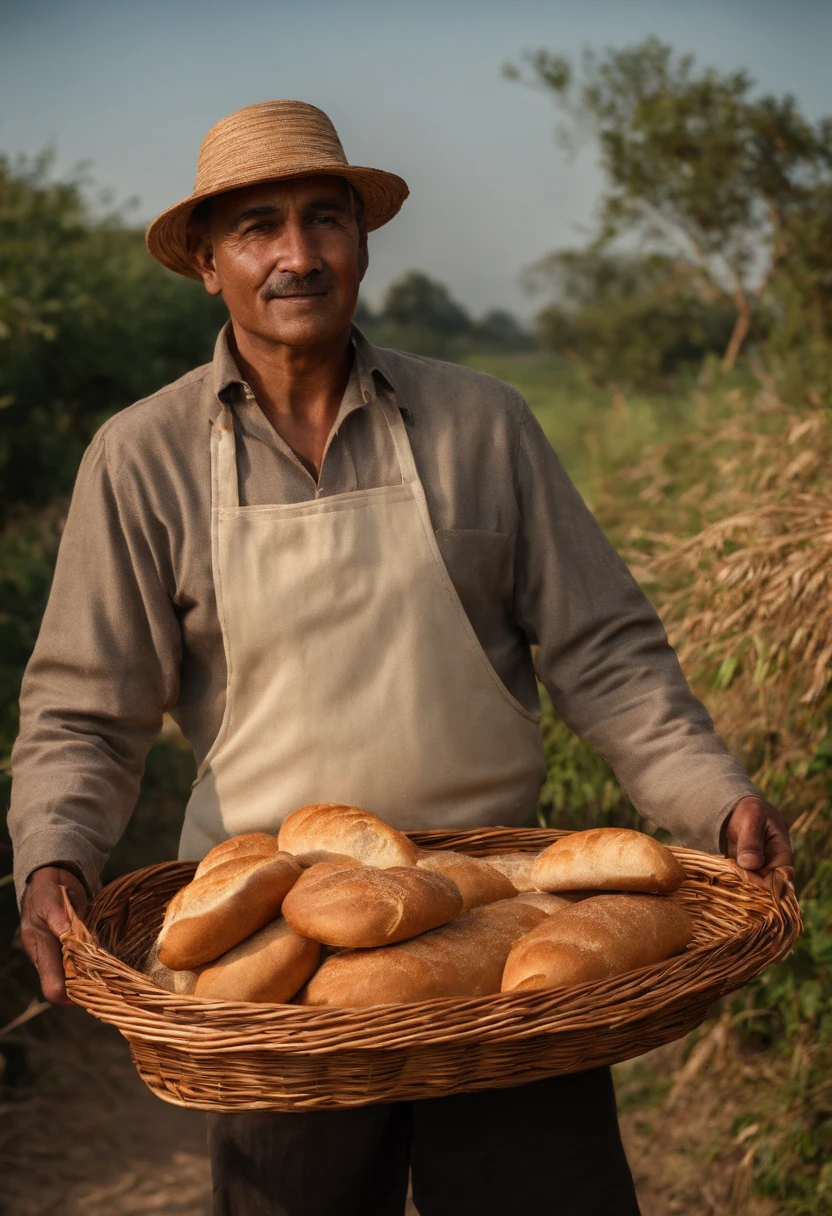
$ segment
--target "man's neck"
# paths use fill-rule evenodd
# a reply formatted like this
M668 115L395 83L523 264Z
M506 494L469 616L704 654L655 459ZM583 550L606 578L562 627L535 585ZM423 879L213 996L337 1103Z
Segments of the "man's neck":
M302 348L264 342L244 331L235 331L232 327L229 331L230 346L241 374L250 387L262 412L275 430L292 449L311 474L318 480L326 444L338 413L351 371L353 352L348 329L334 341L321 346Z

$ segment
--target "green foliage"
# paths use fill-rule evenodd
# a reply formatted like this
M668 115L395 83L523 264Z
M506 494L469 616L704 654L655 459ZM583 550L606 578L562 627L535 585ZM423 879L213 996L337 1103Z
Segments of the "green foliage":
M423 355L453 360L477 350L492 351L512 351L528 349L534 342L509 311L496 309L486 313L479 321L474 320L463 306L453 298L445 285L420 272L411 270L405 273L388 288L381 311L376 314L362 301L356 314L356 322L376 344Z
M763 300L770 319L765 355L768 368L787 400L803 396L812 403L832 403L832 184L815 189L790 207L784 217L782 240L783 255L778 261L767 284Z
M54 182L49 175L50 161L45 155L31 164L0 157L0 515L0 524L16 509L44 506L70 489L82 453L93 432L106 417L211 357L212 337L225 318L224 307L194 283L169 273L147 256L141 233L128 227L120 214L96 216L83 181Z
M549 255L528 271L527 279L536 290L548 290L555 300L538 314L537 322L542 344L575 361L592 381L624 390L672 388L680 373L695 371L707 354L726 347L733 326L733 311L724 301L704 298L701 286L686 264L658 253L642 257L590 248L586 250L563 250Z
M417 271L409 271L388 287L383 309L386 322L405 328L411 326L422 326L431 331L452 338L467 334L471 328L471 320L464 308L453 300L447 288L442 284Z

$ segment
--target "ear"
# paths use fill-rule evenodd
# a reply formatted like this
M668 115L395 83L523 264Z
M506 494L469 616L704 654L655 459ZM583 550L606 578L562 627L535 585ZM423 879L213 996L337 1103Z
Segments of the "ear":
M206 290L209 295L215 296L221 294L221 284L215 263L213 246L210 239L206 234L192 227L188 231L188 250L190 259L193 266L202 279Z
M362 281L367 271L369 264L368 238L366 232L362 231L359 238L358 257L359 281Z

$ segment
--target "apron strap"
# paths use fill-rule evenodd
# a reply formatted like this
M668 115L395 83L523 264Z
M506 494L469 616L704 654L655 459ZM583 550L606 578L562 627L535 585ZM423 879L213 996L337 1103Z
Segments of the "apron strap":
M222 508L239 507L239 492L236 456L236 444L232 413L229 407L223 403L222 411L212 424L211 446L212 506Z
M236 456L236 440L231 409L223 403L221 412L212 425L211 450L212 506L222 508L239 508L239 489ZM403 418L397 405L384 394L378 397L397 454L403 486L420 481Z
M386 393L379 393L378 398L393 441L398 459L403 485L419 482L419 478L404 420L395 400L390 400Z

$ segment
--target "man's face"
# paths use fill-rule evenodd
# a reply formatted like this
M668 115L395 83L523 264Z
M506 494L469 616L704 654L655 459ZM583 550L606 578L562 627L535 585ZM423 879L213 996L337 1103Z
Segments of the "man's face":
M315 346L334 339L345 331L355 310L360 282L367 268L366 236L360 232L350 188L342 177L318 176L263 184L230 192L213 200L208 224L193 245L193 260L210 294L222 294L236 328L264 341L299 347Z

